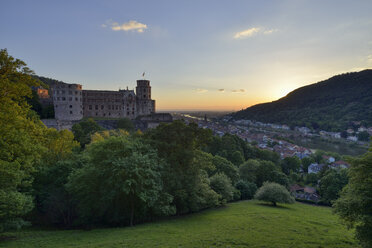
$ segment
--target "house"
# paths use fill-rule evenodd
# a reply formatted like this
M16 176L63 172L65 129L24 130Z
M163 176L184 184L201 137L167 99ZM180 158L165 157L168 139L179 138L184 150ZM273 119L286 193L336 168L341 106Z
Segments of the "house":
M335 162L335 158L330 156L322 155L324 156L322 156L324 160L325 160L329 163L331 163Z
M358 142L358 138L355 136L351 136L347 137L347 140L356 142L357 140Z
M320 172L323 168L325 165L323 164L313 163L309 165L308 170L309 175L310 173L314 173L316 174Z
M350 164L344 161L341 160L339 161L334 162L331 166L334 168L341 169L346 168L350 168Z
M299 184L295 184L290 187L290 191L291 193L296 199L317 202L320 200L320 196L316 193L316 189L312 187L307 186L303 187L298 185Z

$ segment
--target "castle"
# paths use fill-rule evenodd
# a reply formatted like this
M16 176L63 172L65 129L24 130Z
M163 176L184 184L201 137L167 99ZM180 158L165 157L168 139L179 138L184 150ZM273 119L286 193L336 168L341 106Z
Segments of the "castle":
M155 115L155 100L151 100L151 88L149 80L137 80L136 92L133 90L124 90L114 91L92 90L83 90L81 84L69 84L60 82L56 83L51 86L51 95L54 107L55 115L55 120L66 121L78 121L85 117L124 118L134 119L140 116Z

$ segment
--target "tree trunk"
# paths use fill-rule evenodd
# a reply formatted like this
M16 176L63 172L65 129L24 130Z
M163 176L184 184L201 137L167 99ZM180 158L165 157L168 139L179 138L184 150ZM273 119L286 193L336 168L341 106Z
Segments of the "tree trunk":
M278 206L277 205L276 202L272 201L274 202L272 202L274 207Z
M131 211L130 222L130 226L133 226L134 214L134 201L135 200L131 199Z

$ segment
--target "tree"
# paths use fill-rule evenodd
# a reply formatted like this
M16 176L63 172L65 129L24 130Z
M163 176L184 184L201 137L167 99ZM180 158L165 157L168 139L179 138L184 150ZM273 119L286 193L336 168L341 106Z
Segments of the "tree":
M101 126L99 126L92 118L88 118L90 119L84 120L72 126L72 131L76 140L80 143L81 147L85 148L84 147L91 142L91 136L96 132L104 130Z
M369 133L365 131L361 132L359 132L357 136L358 138L358 140L363 141L369 141L370 137Z
M294 172L298 172L300 168L301 162L299 158L295 156L291 157L287 157L282 160L280 164L283 172L287 175L289 175L291 171Z
M209 182L208 175L206 171L210 169L211 162L206 154L201 153L201 149L206 147L212 138L211 130L202 129L193 123L187 125L182 121L175 121L169 124L161 124L156 128L145 133L145 137L151 145L156 148L160 158L164 159L166 163L162 171L162 175L165 191L174 197L173 203L176 207L178 214L198 211L202 209L218 205L218 194L211 189Z
M117 128L119 129L123 129L129 132L135 131L134 130L134 125L132 121L130 119L126 118L122 118L117 121Z
M256 182L257 171L259 166L260 166L260 162L259 160L249 159L239 167L240 178L245 181L250 182Z
M0 139L0 231L4 230L10 227L21 227L24 223L22 217L28 213L33 207L32 198L30 193L31 189L31 184L33 179L32 175L36 170L36 165L40 160L43 154L46 150L43 144L46 138L44 132L46 128L32 110L26 100L32 96L31 86L37 86L40 82L32 77L33 73L26 65L23 61L9 56L7 50L4 49L0 51Z
M215 168L215 172L211 174L213 175L217 173L223 173L227 176L228 176L231 181L232 184L235 184L239 178L239 171L237 167L232 163L226 159L217 155L213 157L212 162Z
M84 224L94 223L122 224L125 223L132 225L136 222L145 220L153 216L175 214L174 208L170 204L173 198L172 196L164 192L160 173L164 164L158 157L155 150L138 139L132 139L127 136L112 136L103 140L92 143L85 151L90 160L80 169L74 171L70 176L67 185L67 189L78 203L78 214Z
M269 202L270 202L274 205L272 206L277 206L277 203L285 203L292 204L295 202L294 198L293 198L285 187L279 184L275 183L265 182L262 187L260 187L256 193L254 198L258 200Z
M335 200L339 198L339 194L342 189L348 182L347 170L343 169L339 171L333 170L335 169L331 169L326 171L324 176L320 179L319 184L319 192L322 198L321 198L324 203L329 204L330 204Z
M303 171L306 173L308 173L308 167L311 166L309 165L315 161L310 157L304 157L301 161Z
M231 183L231 181L225 174L221 173L216 174L210 178L210 183L211 187L215 192L219 194L220 203L223 204L232 200L233 198L234 192L234 188Z
M235 187L240 191L241 195L241 200L243 200L252 199L257 190L257 186L252 182L248 182L243 180L239 180L236 184Z
M370 147L367 153L360 158L353 160L351 164L351 168L349 170L349 182L342 191L339 199L334 204L334 210L341 218L345 222L349 228L356 227L356 236L360 241L364 247L372 247L372 171L372 148Z

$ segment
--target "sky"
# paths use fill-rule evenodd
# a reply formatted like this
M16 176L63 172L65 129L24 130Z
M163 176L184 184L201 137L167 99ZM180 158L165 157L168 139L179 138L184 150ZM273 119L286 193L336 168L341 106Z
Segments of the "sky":
M157 110L212 110L235 111L259 103L277 100L296 88L323 80L341 73L372 68L372 1L368 0L285 0L245 1L233 0L174 0L122 1L46 0L42 1L0 0L0 49L6 48L9 54L26 62L37 74L70 83L82 84L84 89L118 90L126 88L133 89L145 71L145 78L151 81L152 96L156 101Z

